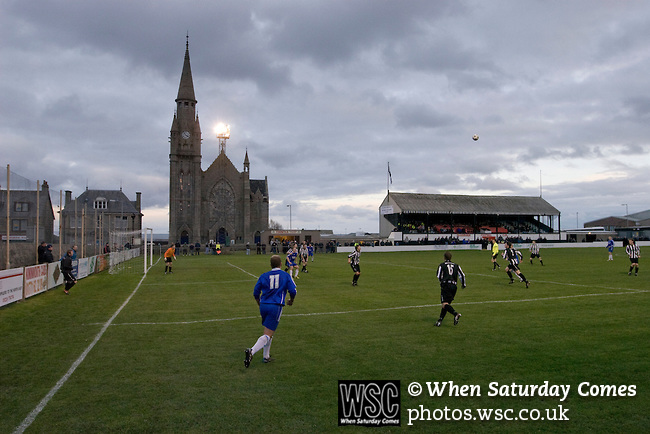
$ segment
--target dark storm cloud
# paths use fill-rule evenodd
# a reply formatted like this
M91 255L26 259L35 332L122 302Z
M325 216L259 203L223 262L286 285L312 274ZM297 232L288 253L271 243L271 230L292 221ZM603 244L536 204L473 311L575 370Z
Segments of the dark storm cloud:
M338 1L310 2L295 1L278 4L267 4L261 19L269 22L268 30L272 40L271 45L276 51L303 58L308 59L321 66L330 66L349 61L362 52L381 47L396 40L403 40L416 31L426 22L434 22L441 17L459 12L464 7L458 3L421 1L397 2L385 0Z
M649 117L650 119L650 97L644 96L639 96L626 99L624 102L625 107L632 111L632 117L636 119L642 120L646 123Z
M395 109L395 115L398 127L403 128L439 128L453 125L459 122L455 117L439 112L431 107L421 104L411 104L409 105L403 105Z

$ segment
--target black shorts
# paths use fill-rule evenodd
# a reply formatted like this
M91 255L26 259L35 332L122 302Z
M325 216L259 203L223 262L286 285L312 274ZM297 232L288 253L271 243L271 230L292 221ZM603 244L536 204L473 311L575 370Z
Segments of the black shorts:
M350 264L351 268L352 268L353 272L358 273L360 273L360 265L358 264Z
M498 256L498 252L497 254L492 255L492 259L495 260L496 260Z
M441 284L441 303L451 303L454 299L457 292L457 285L451 284Z
M541 256L538 254L531 253L530 257L531 259L535 258L539 258Z
M165 262L168 263L172 263L173 258L171 257L165 257Z
M630 262L633 264L638 264L639 262L639 258L630 258Z
M507 266L507 268L511 271L515 271L515 272L519 270L519 269L518 265L511 263L510 262Z

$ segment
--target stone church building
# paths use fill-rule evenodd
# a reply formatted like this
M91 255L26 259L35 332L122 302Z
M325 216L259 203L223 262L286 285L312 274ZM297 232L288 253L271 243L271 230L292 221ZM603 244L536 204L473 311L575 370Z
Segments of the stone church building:
M250 179L250 164L247 151L244 159L242 173L237 169L226 155L225 145L220 147L219 155L204 172L201 167L201 153L202 135L196 108L197 101L195 95L189 57L189 45L187 41L185 55L176 104L176 108L170 132L170 190L169 239L170 243L200 243L204 245L211 240L226 245L233 243L255 243L259 241L261 232L268 229L269 214L268 185L267 178L259 180Z

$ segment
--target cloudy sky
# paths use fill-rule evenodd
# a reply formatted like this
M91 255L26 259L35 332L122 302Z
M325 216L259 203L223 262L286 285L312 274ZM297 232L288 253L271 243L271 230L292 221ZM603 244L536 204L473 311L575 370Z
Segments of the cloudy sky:
M169 136L183 61L187 33L199 116L203 132L203 169L218 155L218 143L212 131L218 121L232 125L226 154L240 171L248 148L251 178L269 178L271 218L288 228L290 203L294 228L332 229L336 232L378 231L378 208L387 190L387 162L392 170L392 192L539 196L541 179L543 197L562 212L562 229L605 216L629 213L650 209L650 140L646 130L650 122L650 1L575 1L287 0L179 1L155 0L0 0L0 164L29 179L47 179L57 206L59 190L71 190L76 197L86 189L123 189L131 199L141 190L146 224L160 233L168 232Z

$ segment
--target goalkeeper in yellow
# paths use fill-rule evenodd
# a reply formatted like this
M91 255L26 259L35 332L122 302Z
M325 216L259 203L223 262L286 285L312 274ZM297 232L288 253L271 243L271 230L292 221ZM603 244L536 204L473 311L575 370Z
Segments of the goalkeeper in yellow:
M495 239L493 240L492 241L492 258L491 260L493 264L493 271L495 271L498 267L500 270L500 266L497 262L497 258L499 253L499 248L496 239Z

